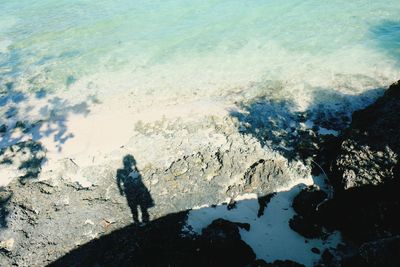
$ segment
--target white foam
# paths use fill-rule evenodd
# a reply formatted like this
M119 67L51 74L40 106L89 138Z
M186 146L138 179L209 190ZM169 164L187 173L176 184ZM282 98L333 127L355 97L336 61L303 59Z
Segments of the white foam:
M319 127L318 133L322 135L329 135L338 136L339 134L339 132L335 130L323 128L324 127Z
M8 51L8 47L13 43L9 40L1 40L0 38L0 53L5 53Z

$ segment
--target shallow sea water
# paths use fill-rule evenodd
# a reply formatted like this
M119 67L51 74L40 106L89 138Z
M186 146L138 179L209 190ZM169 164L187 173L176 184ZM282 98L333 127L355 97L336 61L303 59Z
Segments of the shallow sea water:
M0 4L0 87L11 83L14 90L37 91L42 89L51 91L68 90L96 90L113 94L119 90L131 90L138 94L155 94L159 95L180 94L222 95L229 90L240 88L244 91L255 82L262 85L277 81L290 92L296 91L299 96L310 88L319 88L341 90L347 93L358 93L363 90L385 86L397 79L400 69L400 6L397 0L379 1L299 1L255 0L249 1L199 0L131 1L125 0L109 1L101 0L21 1L3 0Z

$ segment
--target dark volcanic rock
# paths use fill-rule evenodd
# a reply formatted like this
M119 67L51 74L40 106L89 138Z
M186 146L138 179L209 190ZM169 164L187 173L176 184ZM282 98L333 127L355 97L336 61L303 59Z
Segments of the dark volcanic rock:
M258 198L259 209L257 215L259 217L263 216L264 214L265 208L266 208L268 204L271 200L276 194L277 193L272 193L265 196L262 196Z
M289 222L290 228L303 236L307 238L316 238L322 236L323 232L321 225L317 223L319 221L315 218L319 206L327 200L327 194L314 186L310 186L302 190L294 199L292 205L294 209L298 214L293 217Z
M351 126L337 139L332 141L325 150L329 152L325 158L330 160L328 167L330 180L335 190L335 194L333 198L321 204L312 220L330 229L339 229L347 240L353 244L353 248L348 250L347 254L342 254L342 263L330 263L325 266L400 266L398 258L400 251L399 241L400 227L400 220L398 214L400 207L400 165L399 161L400 149L400 83L398 82L390 87L381 98L368 107L353 114L353 120ZM327 256L324 251L323 259L326 263ZM310 202L309 209L313 208Z
M304 265L298 263L290 260L277 260L272 263L266 263L265 261L261 260L256 260L252 265L252 267L304 267Z
M0 133L5 133L7 130L7 126L5 124L1 124L3 125L0 125Z
M315 223L312 219L306 218L300 215L295 215L294 217L289 220L289 224L290 228L303 236L307 238L316 238L321 237L322 233L322 228L319 224Z
M338 194L332 199L323 204L318 211L318 220L325 226L332 229L339 229L347 237L358 242L368 241L389 236L400 233L400 219L398 215L400 208L399 192L400 188L400 183L392 181L387 183L376 186L369 185L358 188L353 188Z
M399 176L400 132L400 82L394 84L386 91L384 95L373 104L362 110L354 112L352 122L350 127L342 136L339 149L336 151L337 155L331 165L331 177L338 190L367 185L376 185L394 179Z
M332 255L332 253L327 249L322 253L322 257L321 257L323 262L327 264L331 263L333 261L334 257L334 255Z
M319 249L315 247L314 246L311 250L312 252L316 254L320 254L321 253Z
M396 267L400 266L400 260L399 256L400 250L400 236L395 236L395 237L378 240L373 242L369 242L364 244L360 247L358 252L355 256L348 258L343 261L343 267L378 267L382 266L389 267Z
M400 185L399 160L400 146L400 90L400 83L391 85L384 95L373 104L364 109L354 113L352 124L337 141L336 151L332 150L334 158L331 163L330 179L335 188L335 197L322 205L318 212L319 220L326 226L336 229L340 229L348 237L359 242L369 241L400 233L400 221L396 215L400 209L400 196L398 192Z
M182 234L181 229L187 215L187 211L168 215L150 222L141 228L134 224L117 230L83 245L70 252L52 263L48 266L173 266L250 266L255 260L255 254L248 245L241 240L238 227L247 226L221 219L214 220L209 226L205 228L201 236L186 234Z
M315 186L311 186L304 189L294 198L293 203L293 207L296 212L304 217L310 217L316 212L318 205L322 203L327 198L327 194L316 187Z
M289 260L277 260L275 261L269 266L274 267L305 267L305 266L296 262Z
M400 266L398 258L400 251L399 239L400 229L400 219L398 215L400 208L400 122L400 81L390 87L381 98L365 109L354 112L351 125L341 136L324 144L319 159L323 159L327 165L328 176L335 191L333 198L327 199L323 193L311 188L304 190L294 199L293 206L296 212L300 214L292 218L289 223L291 228L306 237L312 237L318 235L318 229L340 230L350 245L334 251L324 251L320 264L324 266Z
M244 224L231 222L223 219L216 219L207 228L203 229L202 234L199 240L201 247L200 251L201 257L205 266L244 266L249 264L254 261L255 255L251 248L242 240L239 231L239 227L242 227L249 231L249 224Z

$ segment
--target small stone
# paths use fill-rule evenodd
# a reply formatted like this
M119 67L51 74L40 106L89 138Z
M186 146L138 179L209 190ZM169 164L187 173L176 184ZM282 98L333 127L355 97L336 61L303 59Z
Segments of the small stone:
M109 219L103 219L101 223L101 225L105 230L109 230L108 229L113 223L115 223L115 220Z
M70 201L69 203L69 198L67 197L63 199L62 202L65 206L69 205Z
M15 125L15 128L22 128L22 129L26 127L26 123L22 121L17 121Z
M88 219L84 222L84 225L91 224L89 225L94 225L94 222Z
M0 249L3 249L10 252L12 249L14 245L14 238L11 238L0 242Z
M110 223L111 224L116 223L116 219L114 218L105 218L104 220Z
M0 125L0 133L5 133L7 130L7 126L5 124L1 124L3 125Z
M316 254L320 254L320 250L318 248L314 247L311 249L312 252Z

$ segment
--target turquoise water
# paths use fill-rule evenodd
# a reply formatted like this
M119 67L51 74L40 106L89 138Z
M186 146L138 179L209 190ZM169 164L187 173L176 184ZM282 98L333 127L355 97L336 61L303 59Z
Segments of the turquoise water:
M143 90L150 88L157 91L174 90L222 90L265 80L289 81L294 87L308 84L312 86L333 87L349 83L351 87L384 85L398 78L400 67L400 4L398 0L376 1L348 1L334 0L330 1L224 0L174 0L152 1L126 0L107 1L103 0L18 0L1 0L0 5L0 86L11 85L17 90L65 90L75 85L90 88L95 85L110 91L120 88ZM361 77L361 83L353 82Z

